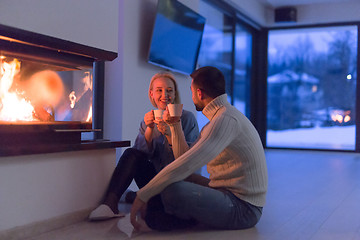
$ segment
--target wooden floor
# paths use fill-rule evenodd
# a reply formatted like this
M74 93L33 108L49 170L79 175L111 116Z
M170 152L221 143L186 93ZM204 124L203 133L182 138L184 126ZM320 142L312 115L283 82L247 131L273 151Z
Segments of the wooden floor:
M120 240L132 238L137 239L169 239L174 240L181 239L214 240L222 239L291 240L295 239L338 240L360 240L360 154L307 151L266 150L269 175L269 185L266 205L261 220L253 229L234 231L217 231L205 229L197 229L162 233L158 232L134 232L129 221L128 217L101 222L83 222L33 238L34 240L63 239L91 240L114 239ZM124 211L128 210L129 206L123 204L119 205Z

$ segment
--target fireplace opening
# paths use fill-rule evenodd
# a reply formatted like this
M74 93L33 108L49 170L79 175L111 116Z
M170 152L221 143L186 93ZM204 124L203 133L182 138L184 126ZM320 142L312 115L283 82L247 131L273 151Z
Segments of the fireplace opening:
M101 139L102 137L104 66L104 61L111 61L117 57L116 53L103 50L40 34L0 25L0 147L0 154L11 149L23 148L23 146L39 147L47 145L68 144L77 144L83 142L85 137L87 141Z
M75 70L63 69L56 66L47 65L5 56L0 53L0 122L3 124L29 122L38 123L66 121L75 121L83 123L92 123L92 97L93 79L92 68Z

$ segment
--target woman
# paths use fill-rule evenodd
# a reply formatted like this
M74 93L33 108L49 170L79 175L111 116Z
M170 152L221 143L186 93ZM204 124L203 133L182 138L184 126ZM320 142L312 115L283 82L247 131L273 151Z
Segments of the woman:
M89 217L90 220L103 220L124 215L118 211L118 203L122 195L134 179L138 187L141 188L147 184L160 170L174 160L174 157L171 146L171 133L167 124L163 121L154 118L154 111L152 110L145 114L144 119L140 124L139 133L132 148L126 149L117 164L104 199L101 205L92 212ZM154 75L150 82L148 94L150 101L155 108L165 110L168 103L180 103L180 98L176 81L173 75L168 72L161 72ZM189 111L183 110L181 118L182 129L187 142L189 146L198 138L199 130L195 116Z

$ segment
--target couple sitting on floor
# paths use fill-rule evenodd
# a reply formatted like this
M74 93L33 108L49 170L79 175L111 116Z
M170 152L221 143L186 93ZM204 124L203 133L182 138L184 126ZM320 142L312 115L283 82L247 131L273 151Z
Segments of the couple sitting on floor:
M255 128L247 118L227 101L227 96L225 92L225 80L223 74L216 67L203 67L196 70L191 74L192 80L191 85L192 99L197 111L201 111L209 119L209 123L202 129L200 134L195 116L191 112L183 110L181 117L170 117L166 107L170 103L181 103L176 81L173 75L167 72L155 74L150 81L149 92L149 98L154 107L164 110L163 120L155 119L153 110L145 114L144 119L141 123L139 133L133 147L125 150L116 167L109 186L102 204L90 214L89 218L94 221L123 215L118 211L118 201L134 179L139 189L138 193L130 192L125 198L133 204L131 210L131 223L137 229L142 228L138 216L140 212L148 227L155 230L164 231L188 228L199 224L218 229L243 229L253 227L261 217L267 190L267 170L264 150L259 136ZM206 178L196 172L206 165L210 177Z

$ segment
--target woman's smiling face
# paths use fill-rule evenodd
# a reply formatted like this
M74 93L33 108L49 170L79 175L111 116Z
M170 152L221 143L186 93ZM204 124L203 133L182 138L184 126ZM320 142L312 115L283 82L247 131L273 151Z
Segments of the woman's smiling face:
M173 81L168 78L164 77L161 77L156 79L153 82L152 89L150 90L150 94L158 108L159 109L165 110L168 103L173 103L175 99L175 87Z

